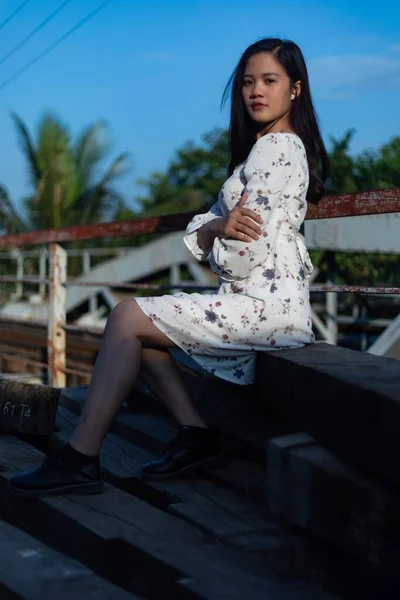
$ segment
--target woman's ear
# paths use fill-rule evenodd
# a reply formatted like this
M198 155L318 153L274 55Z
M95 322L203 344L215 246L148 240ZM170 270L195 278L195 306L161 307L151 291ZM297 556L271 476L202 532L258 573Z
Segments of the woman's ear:
M299 97L301 93L301 81L297 81L293 86L292 88L291 99L292 101Z

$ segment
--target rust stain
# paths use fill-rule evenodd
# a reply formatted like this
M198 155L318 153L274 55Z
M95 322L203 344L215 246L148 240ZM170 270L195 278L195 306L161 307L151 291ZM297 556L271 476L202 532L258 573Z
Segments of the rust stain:
M144 234L165 233L184 230L189 222L196 213L184 213L179 214L107 223L46 230L0 236L0 248L26 246L111 237L135 236ZM308 205L307 219L322 219L326 218L381 214L400 212L400 187L387 189L324 197L318 206Z
M344 194L333 196L328 196L322 199L318 206L312 205L308 205L307 219L320 219L336 217L343 217L382 214L400 212L400 188L389 188L391 189L375 190L350 194Z
M135 236L145 234L164 233L183 230L191 219L196 213L184 213L177 215L169 215L158 217L147 218L107 223L37 231L19 234L8 234L0 237L0 248L35 245L48 243L52 243L109 237L114 237Z

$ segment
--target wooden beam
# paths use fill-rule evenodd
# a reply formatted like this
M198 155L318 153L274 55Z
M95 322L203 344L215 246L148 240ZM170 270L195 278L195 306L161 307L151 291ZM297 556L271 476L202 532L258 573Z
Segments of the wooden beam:
M386 575L389 574L397 578L397 593L393 593L393 597L399 597L400 585L398 574L400 547L395 541L399 539L400 534L399 503L400 497L398 491L373 478L367 478L341 460L333 453L306 434L296 434L271 440L267 447L268 459L267 496L269 509L275 514L282 516L287 521L297 526L311 531L349 555L359 559L370 568L375 568ZM382 595L376 591L376 595L371 594L370 598L378 598ZM352 597L365 597L361 591Z
M140 600L138 596L124 590L97 575L84 565L68 556L54 550L33 537L4 521L0 521L0 597L4 600L10 599L39 600L70 600L74 598L95 598L99 600Z
M53 432L59 398L61 389L15 381L9 381L0 379L0 432L12 432L28 434L36 434L47 435Z
M53 498L40 498L32 502L12 496L3 488L13 473L0 470L0 497L3 515L11 524L23 529L46 544L84 564L102 577L107 577L126 590L147 598L163 597L179 600L191 600L203 598L214 600L225 598L240 600L247 597L257 600L273 598L294 599L317 597L310 583L309 594L297 580L283 580L264 565L236 548L215 544L214 538L181 519L166 513L127 493L108 485L105 493L91 496L72 496ZM0 465L11 470L29 468L32 460L24 461L28 449L35 451L25 443L10 436L2 438L2 453ZM331 596L321 592L319 598L328 600ZM40 453L36 452L37 457L40 462Z
M304 431L347 461L394 484L400 484L400 473L398 466L400 455L400 366L398 361L325 344L321 343L299 349L260 354L257 367L257 383L259 402L264 401L280 415L290 418L297 430Z

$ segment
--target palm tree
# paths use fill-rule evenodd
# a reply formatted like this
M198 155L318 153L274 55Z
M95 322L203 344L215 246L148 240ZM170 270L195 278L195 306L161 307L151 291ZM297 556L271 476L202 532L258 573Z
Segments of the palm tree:
M18 115L12 114L29 172L29 181L34 192L24 200L23 204L29 229L40 229L55 228L106 221L111 219L116 205L122 198L113 187L114 181L126 171L127 154L119 154L101 176L99 173L100 166L111 148L104 138L104 122L98 122L88 127L73 141L67 128L56 116L46 113L40 121L35 142L30 134L26 125Z
M7 191L4 186L0 185L0 235L8 233L15 233L29 230L28 225L23 218L18 212L10 199Z
M76 139L72 140L67 127L56 117L47 113L41 118L35 141L20 117L13 112L12 116L27 165L32 193L22 201L24 216L21 216L10 199L5 188L0 185L0 234L81 225L113 220L116 210L126 203L113 186L115 180L125 172L127 167L127 157L125 153L117 156L101 174L101 167L111 148L104 135L104 123L100 121L86 128ZM80 260L72 257L68 264L69 275L76 275L80 270ZM81 242L69 244L69 248L80 248L85 245ZM97 240L97 245L102 245L106 240Z

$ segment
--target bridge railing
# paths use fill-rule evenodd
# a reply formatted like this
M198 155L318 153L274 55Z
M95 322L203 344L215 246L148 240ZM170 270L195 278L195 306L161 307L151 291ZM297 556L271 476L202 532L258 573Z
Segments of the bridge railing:
M107 286L111 288L172 290L183 286L135 283L103 282L90 282L67 280L67 252L59 243L73 242L87 240L166 233L184 230L187 224L196 213L184 213L177 215L171 215L114 222L11 234L0 236L0 249L42 245L48 244L50 273L47 279L40 277L0 277L0 283L13 282L18 284L27 283L47 284L49 288L49 312L47 342L48 372L48 383L55 387L65 387L66 379L66 286ZM332 196L328 196L322 199L318 206L309 205L306 219L320 219L384 214L400 212L400 188L387 189ZM368 294L400 294L400 288L323 285L311 285L310 290L324 292ZM185 283L184 287L192 289L210 289L216 287Z

